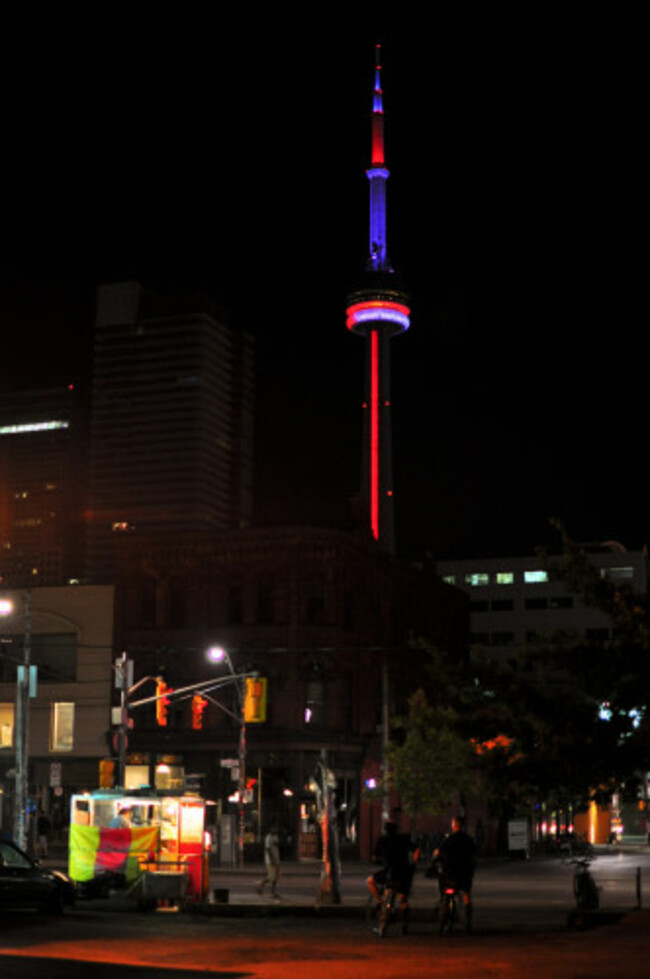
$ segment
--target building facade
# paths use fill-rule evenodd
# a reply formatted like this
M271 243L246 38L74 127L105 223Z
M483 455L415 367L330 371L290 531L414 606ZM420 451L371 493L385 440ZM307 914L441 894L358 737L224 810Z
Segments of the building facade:
M67 826L68 803L71 792L97 786L99 778L99 762L109 754L110 711L113 685L113 632L114 590L112 586L77 586L3 590L0 613L0 830L12 830L16 755L16 667L27 659L36 667L36 686L30 699L28 733L28 790L30 811L41 805L49 816L56 832Z
M83 527L87 466L87 433L83 400L77 389L70 387L13 392L0 395L0 580L5 587L64 585L72 579L79 579L83 572Z
M226 326L224 314L204 297L160 298L144 290L137 282L101 286L98 293L96 320L92 406L90 503L87 515L87 580L98 583L112 581L114 542L119 535L222 529L249 525L252 509L254 389L252 338Z
M542 559L538 556L479 559L445 560L437 562L436 569L445 582L465 591L469 595L470 627L470 646L474 654L483 653L501 661L516 664L517 654L540 645L555 632L574 633L590 639L605 640L612 638L612 621L600 610L585 606L580 597L569 593L563 583L552 573L554 558ZM645 551L628 551L616 541L586 547L589 559L604 577L627 583L634 590L641 593L646 592L648 581L648 559Z
M297 856L316 855L315 797L308 784L324 752L336 776L342 838L351 851L369 856L370 834L379 831L379 814L372 827L362 789L367 771L376 772L381 758L381 735L384 719L406 709L407 698L427 676L428 654L419 639L461 651L467 642L466 597L440 580L396 560L370 541L334 529L277 528L136 540L123 538L119 552L119 589L117 599L117 642L135 662L135 679L149 678L149 690L155 694L154 678L161 676L170 688L182 691L198 681L225 676L205 655L215 643L228 651L236 674L258 674L267 684L265 721L246 725L247 774L251 794L247 812L247 842L252 845L273 819L281 824L286 844ZM228 813L240 730L236 685L209 694L200 731L192 728L192 692L170 698L166 726L157 725L155 702L134 709L128 763L155 785L158 770L198 774L206 794Z

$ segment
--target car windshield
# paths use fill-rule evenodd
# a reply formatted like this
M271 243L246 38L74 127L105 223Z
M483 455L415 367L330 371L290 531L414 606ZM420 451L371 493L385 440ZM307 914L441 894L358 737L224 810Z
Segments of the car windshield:
M6 842L0 842L0 866L29 869L33 866L28 857Z

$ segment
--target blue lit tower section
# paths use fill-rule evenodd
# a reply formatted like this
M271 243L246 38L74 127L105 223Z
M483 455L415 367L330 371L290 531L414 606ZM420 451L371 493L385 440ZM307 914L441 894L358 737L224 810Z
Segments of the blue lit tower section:
M371 166L367 171L370 187L369 256L361 286L347 297L347 329L366 338L366 395L364 406L362 465L362 498L366 507L371 533L381 546L390 552L394 551L394 509L392 478L392 449L390 403L390 341L393 336L407 330L410 324L409 297L401 287L388 259L387 248L386 182L390 174L385 164L383 95L381 85L380 45L375 47L375 65L372 113Z

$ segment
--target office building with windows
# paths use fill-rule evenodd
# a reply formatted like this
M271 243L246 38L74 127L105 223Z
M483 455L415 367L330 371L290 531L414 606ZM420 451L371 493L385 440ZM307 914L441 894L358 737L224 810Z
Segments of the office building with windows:
M17 391L0 395L0 581L7 587L62 585L81 576L83 569L83 529L82 514L85 503L87 442L83 400L77 389L72 385L58 388Z
M97 302L92 405L90 503L87 515L87 580L98 583L112 581L114 539L119 535L240 528L249 525L252 511L254 386L252 338L228 327L223 312L204 297L163 298L151 294L133 281L100 286Z
M483 653L505 662L515 662L515 654L542 644L555 632L560 631L598 640L612 639L612 624L608 617L597 609L585 606L580 597L569 593L563 583L552 573L553 557L541 560L539 556L482 559L444 560L437 562L436 569L444 581L465 591L470 597L470 645L473 654ZM648 581L648 559L645 551L627 551L619 542L584 546L590 560L602 575L627 583L634 591L645 592Z

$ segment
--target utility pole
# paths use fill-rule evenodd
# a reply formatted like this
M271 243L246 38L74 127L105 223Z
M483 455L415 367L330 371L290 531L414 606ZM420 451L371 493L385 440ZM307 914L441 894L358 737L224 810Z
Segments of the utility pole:
M388 667L386 657L386 653L384 651L382 667L382 831L389 817L389 795L388 772L388 749L390 741L389 734L389 694Z
M126 751L127 745L127 732L129 727L128 718L128 695L133 685L133 660L128 659L125 651L115 662L115 685L120 691L120 722L117 733L118 743L118 782L120 787L125 788Z

